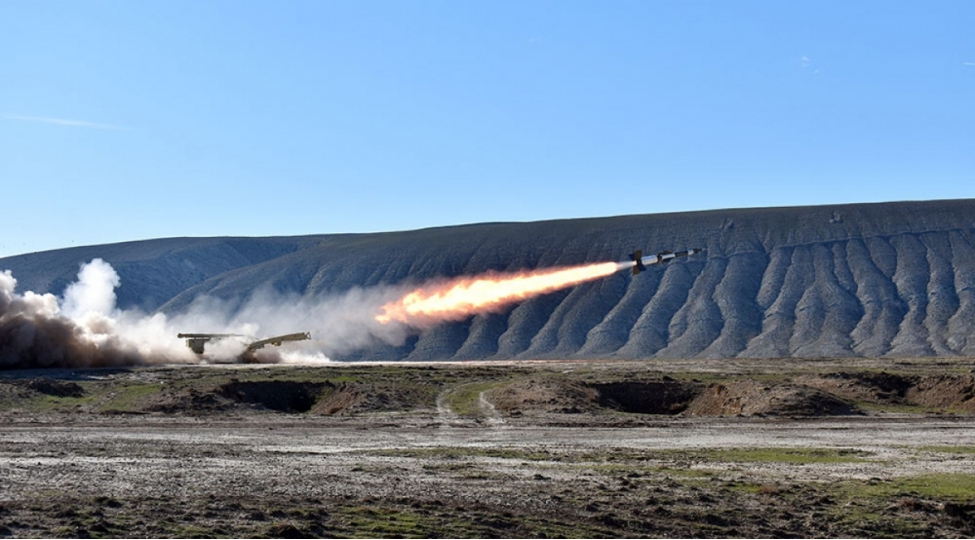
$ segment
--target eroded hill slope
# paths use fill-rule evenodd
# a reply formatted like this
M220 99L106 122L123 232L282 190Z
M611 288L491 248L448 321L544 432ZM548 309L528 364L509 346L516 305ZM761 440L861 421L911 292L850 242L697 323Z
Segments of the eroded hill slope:
M406 345L354 352L347 359L431 360L454 359L619 357L623 358L736 357L975 356L975 200L957 200L717 211L523 223L482 224L381 234L327 235L289 239L171 239L172 247L145 254L134 263L132 254L154 241L81 248L114 264L123 281L119 302L177 312L200 295L239 299L264 286L306 294L338 293L349 289L459 275L625 259L631 251L706 247L707 253L635 276L624 273L524 302L503 313L478 316L464 322L442 325L411 339ZM0 259L0 264L40 292L61 288L79 263L60 251ZM187 264L207 270L187 274Z

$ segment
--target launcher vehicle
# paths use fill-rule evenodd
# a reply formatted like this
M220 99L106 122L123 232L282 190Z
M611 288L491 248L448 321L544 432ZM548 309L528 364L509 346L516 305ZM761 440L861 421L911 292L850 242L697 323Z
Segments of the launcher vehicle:
M266 345L280 346L283 342L308 340L312 338L309 332L300 332L262 339L258 339L250 336L235 334L191 333L179 333L177 337L186 339L186 345L195 353L202 356L205 351L205 347L207 343L228 339L234 339L245 343L249 342L243 355L245 358L252 357L254 352L262 348Z

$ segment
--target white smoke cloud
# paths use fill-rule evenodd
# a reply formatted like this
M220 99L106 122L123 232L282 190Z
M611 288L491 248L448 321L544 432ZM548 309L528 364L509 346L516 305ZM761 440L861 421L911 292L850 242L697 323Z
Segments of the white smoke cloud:
M81 267L77 281L69 285L60 299L50 294L16 293L16 280L9 271L0 273L0 369L43 367L78 367L173 363L223 362L239 360L252 339L245 337L208 341L205 354L201 359L176 335L181 332L235 334L260 338L305 331L312 332L312 341L286 343L284 347L267 346L252 355L257 362L299 364L320 364L329 360L328 355L344 353L383 343L401 345L413 330L401 324L380 324L374 319L379 307L403 293L399 288L354 289L341 295L309 297L260 290L242 303L223 301L207 297L198 298L184 313L170 316L161 313L147 314L137 310L119 310L116 306L115 288L120 284L119 276L106 261L95 259Z
M97 258L82 266L78 275L78 281L71 284L65 289L63 302L61 309L65 316L75 319L90 313L98 314L106 316L111 315L115 308L116 297L114 290L120 283L119 277L109 263Z

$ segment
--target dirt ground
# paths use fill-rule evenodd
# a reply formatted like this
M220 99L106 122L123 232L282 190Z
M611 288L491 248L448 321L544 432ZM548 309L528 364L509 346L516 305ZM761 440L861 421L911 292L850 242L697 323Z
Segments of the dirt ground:
M498 362L478 364L152 367L114 370L0 372L0 537L138 537L969 537L975 534L975 363L971 360L876 360L786 360L653 362Z

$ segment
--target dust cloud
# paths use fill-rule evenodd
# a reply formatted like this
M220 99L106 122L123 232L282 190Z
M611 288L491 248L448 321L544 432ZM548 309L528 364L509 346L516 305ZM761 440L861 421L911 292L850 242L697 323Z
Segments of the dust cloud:
M339 295L310 297L259 290L242 302L225 301L209 297L200 297L183 313L173 315L118 309L114 290L120 285L119 276L107 261L95 259L80 266L77 280L66 288L62 296L16 291L17 281L9 270L0 272L0 369L107 367L153 364L185 364L242 361L248 343L255 339L297 332L311 332L312 341L285 343L283 347L265 346L247 360L268 363L317 364L329 361L329 356L386 343L399 346L415 329L403 324L381 324L374 319L382 306L402 294L402 290L392 287L354 289ZM205 356L195 355L177 335L181 332L238 334L242 336L208 343Z

